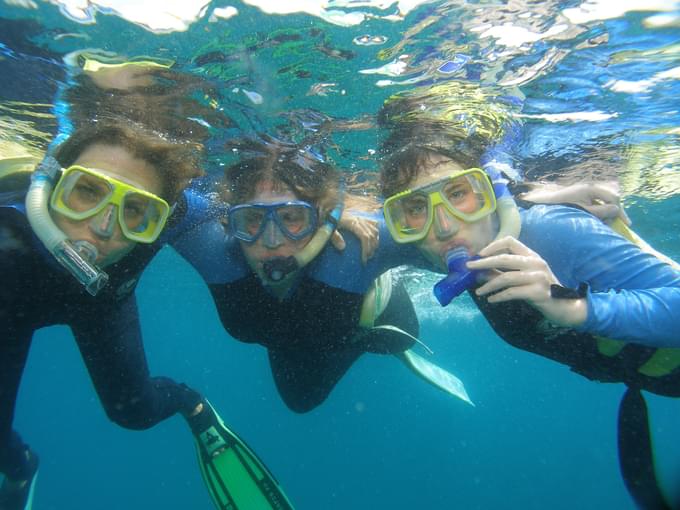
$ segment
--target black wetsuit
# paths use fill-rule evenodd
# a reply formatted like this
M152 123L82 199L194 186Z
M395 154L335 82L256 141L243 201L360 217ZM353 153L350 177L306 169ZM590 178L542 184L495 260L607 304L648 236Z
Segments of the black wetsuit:
M34 331L42 327L59 324L70 326L99 397L110 419L121 426L132 429L146 429L178 412L189 414L202 399L198 393L167 378L150 376L143 346L134 289L142 271L163 244L159 241L151 245L139 245L120 262L105 269L111 278L108 284L96 297L91 297L72 276L63 270L45 250L34 235L23 212L11 206L23 203L23 193L0 193L0 272L2 279L0 290L0 326L2 333L0 344L0 471L16 481L29 477L25 453L26 447L12 427L17 392Z
M387 338L378 331L368 333L358 326L364 295L339 289L304 276L290 297L281 300L271 295L253 273L249 275L233 282L209 285L223 325L232 336L240 341L261 344L267 348L274 379L281 397L289 408L297 412L307 412L322 403L336 384L354 362L365 352L396 354L407 349L414 343L406 337L396 343L394 335ZM376 320L375 325L391 324L417 337L419 328L418 321L408 294L401 283L393 287L390 303Z
M680 397L680 366L662 375L650 376L638 371L659 349L627 342L615 355L607 355L600 351L597 339L589 334L570 329L551 326L543 315L525 302L513 301L490 305L485 298L476 296L474 292L468 292L498 335L514 347L554 360L567 366L573 371L591 380L610 383L625 383L627 389L619 407L618 426L618 441L620 469L626 486L640 508L658 510L670 509L660 489L654 468L653 452L646 404L641 390L668 397Z

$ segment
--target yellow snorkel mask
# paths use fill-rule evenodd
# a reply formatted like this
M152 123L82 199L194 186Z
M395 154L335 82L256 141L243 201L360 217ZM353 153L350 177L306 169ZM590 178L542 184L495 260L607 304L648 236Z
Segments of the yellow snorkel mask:
M74 165L64 170L51 195L50 204L52 210L70 219L78 221L93 218L92 228L103 235L111 235L116 219L124 236L131 241L142 243L151 243L157 239L165 225L171 209L166 201L155 195L125 182L121 181L94 169Z
M426 237L434 222L436 206L441 206L452 216L462 221L470 223L477 221L496 211L497 204L493 187L487 174L479 168L472 168L460 172L456 172L445 178L422 187L403 191L388 198L385 202L383 208L386 224L394 240L399 243L409 243L419 241Z

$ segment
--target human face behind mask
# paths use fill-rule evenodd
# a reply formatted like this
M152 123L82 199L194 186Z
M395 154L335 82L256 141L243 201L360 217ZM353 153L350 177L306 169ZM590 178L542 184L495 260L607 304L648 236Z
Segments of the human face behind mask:
M495 206L495 199L491 190L485 192L487 204L480 203L478 190L472 188L475 181L461 177L447 183L446 179L453 175L466 169L454 161L440 154L431 153L415 179L409 183L408 188L414 190L425 188L442 181L441 194L458 209L456 216L442 203L437 203L432 210L432 221L425 235L414 243L433 266L442 272L447 272L446 255L451 250L462 247L471 255L476 254L493 240L497 227L496 215L492 213ZM416 222L410 225L415 229L423 227L425 219L422 215L426 204L410 204L411 220Z
M98 253L95 263L103 268L119 261L132 250L137 243L124 235L119 222L118 205L109 204L94 216L83 219L72 219L53 209L50 211L55 224L73 241L85 241L95 247ZM86 148L72 164L94 170L99 173L159 197L163 190L163 183L156 169L150 163L137 157L127 149L121 146L96 143ZM135 211L125 211L127 217ZM135 207L131 201L130 206ZM163 224L166 218L162 218Z
M305 207L300 204L295 206L283 206L274 210L263 208L259 210L253 209L247 213L258 217L256 218L246 218L243 222L244 234L249 234L254 237L254 241L239 240L246 259L251 268L260 278L264 282L270 283L265 275L264 264L278 258L286 258L294 255L304 248L310 240L316 229L316 212L311 206ZM255 194L247 203L238 206L256 204L264 206L276 204L299 203L299 199L289 188L270 179L265 179L256 185ZM288 230L288 236L281 228ZM235 225L229 227L234 230ZM278 215L275 220L274 214Z

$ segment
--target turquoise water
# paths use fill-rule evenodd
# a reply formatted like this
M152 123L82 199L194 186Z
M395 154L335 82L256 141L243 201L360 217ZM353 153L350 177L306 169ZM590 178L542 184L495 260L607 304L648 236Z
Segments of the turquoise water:
M4 151L13 144L43 149L57 128L50 113L56 91L67 78L62 56L82 48L97 48L129 56L148 55L173 58L181 69L209 80L217 87L212 97L240 126L255 125L272 130L283 121L279 113L297 110L299 118L351 123L375 113L386 97L413 84L376 86L380 80L427 82L455 79L526 97L518 117L525 125L512 154L517 167L528 177L577 179L592 175L618 179L637 232L659 250L680 260L680 163L680 116L677 99L680 95L680 6L669 1L667 12L635 10L612 12L619 2L560 3L422 2L400 18L406 2L379 7L368 2L339 2L311 13L267 14L254 5L235 4L238 15L210 23L216 2L194 17L176 11L173 16L131 14L115 1L90 3L96 23L74 22L74 5L37 3L35 8L0 4L0 135ZM503 344L466 299L456 304L453 320L435 308L424 284L416 289L423 339L436 351L437 361L463 379L476 407L470 407L431 389L390 358L366 355L356 364L320 408L302 416L289 412L276 394L264 349L232 341L221 328L207 289L192 269L168 248L147 269L138 293L151 373L169 375L206 393L228 423L265 459L298 509L392 508L396 509L505 508L634 508L618 474L615 426L622 386L591 383L560 366ZM42 464L34 509L211 509L197 466L190 436L182 419L176 417L146 432L125 431L107 422L67 328L49 328L36 334L18 402L16 426L41 456ZM680 485L679 401L648 395L660 478L669 495ZM376 129L334 133L335 157L350 172L375 172ZM407 64L398 76L358 73L400 61ZM462 54L470 58L458 71L445 75L436 68ZM209 158L209 175L219 176L220 144L215 140ZM386 43L364 47L352 41L365 34L384 36ZM140 25L188 19L186 31Z

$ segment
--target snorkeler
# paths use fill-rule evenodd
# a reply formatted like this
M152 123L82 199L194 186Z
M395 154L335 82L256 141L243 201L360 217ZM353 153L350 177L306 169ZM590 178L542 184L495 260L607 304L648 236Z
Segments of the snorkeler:
M470 140L446 138L440 129L425 129L425 121L417 122L417 114L412 114L410 127L397 124L382 116L384 124L393 130L387 141L381 173L385 220L395 242L415 245L433 270L449 275L434 287L441 304L446 304L466 289L496 332L511 345L553 359L592 380L625 383L628 388L620 406L619 423L620 464L626 487L642 508L667 508L655 477L645 401L640 389L666 396L680 397L680 346L675 328L680 318L680 269L674 264L646 252L585 211L569 206L524 204L518 215L499 214L499 204L510 205L503 183L480 168L480 158ZM391 112L409 108L410 102L396 97L389 105ZM518 234L496 238L500 229Z
M183 414L194 435L202 473L217 509L292 509L275 479L257 457L223 422L206 399L189 387L164 377L151 377L146 361L134 292L142 271L167 240L210 215L207 210L195 210L192 194L182 192L191 179L201 174L196 143L169 139L124 118L103 119L79 119L75 129L47 155L34 171L22 158L0 163L0 265L3 278L0 300L3 341L0 345L0 471L5 475L0 492L0 510L31 509L38 468L38 456L12 428L17 392L35 330L58 323L70 326L99 397L110 420L128 429L144 430L177 413ZM129 98L108 95L109 106ZM125 64L112 64L105 69L125 68Z
M288 407L297 412L307 412L321 404L354 362L365 352L397 355L406 365L431 383L464 400L469 400L461 382L451 374L422 359L410 350L417 340L419 326L412 304L402 284L393 285L389 273L375 280L382 273L372 261L362 267L356 238L348 236L346 253L326 248L327 241L341 219L344 199L338 171L312 150L275 140L252 142L241 148L242 159L225 171L226 198L230 205L227 217L227 233L219 222L202 226L172 245L196 267L209 286L225 329L237 340L266 346L274 380L280 395ZM410 257L402 256L397 249L392 257L380 257L385 269L396 266L395 257L410 259L419 255L408 247ZM340 259L349 270L339 274L332 261Z

